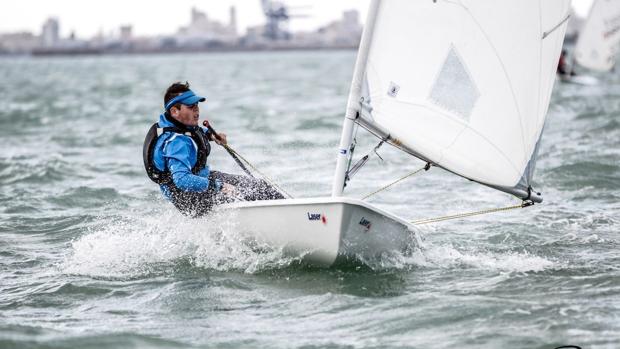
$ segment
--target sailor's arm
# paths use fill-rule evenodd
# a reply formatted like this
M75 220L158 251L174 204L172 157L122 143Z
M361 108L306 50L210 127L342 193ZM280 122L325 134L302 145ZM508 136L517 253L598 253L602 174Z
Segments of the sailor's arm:
M227 143L227 138L226 134L222 133L218 133L219 138L212 136L212 139L219 145L226 145Z
M192 145L188 142L181 139L176 139L165 146L164 151L164 157L166 158L170 172L171 172L173 181L176 187L184 191L199 192L205 192L209 187L209 180L208 178L209 172L208 168L203 169L199 175L194 175L191 170L192 166L190 160L191 149Z
M217 137L216 137L214 132L212 132L211 128L207 126L205 127L201 127L202 130L208 135L208 139L211 141L215 141L217 145L226 145L227 143L227 138L226 134L222 133L217 133Z
M202 169L201 176L195 175L179 161L175 159L170 159L169 163L169 167L171 171L173 181L176 187L184 191L197 192L205 192L209 187L210 182L208 178L208 169Z

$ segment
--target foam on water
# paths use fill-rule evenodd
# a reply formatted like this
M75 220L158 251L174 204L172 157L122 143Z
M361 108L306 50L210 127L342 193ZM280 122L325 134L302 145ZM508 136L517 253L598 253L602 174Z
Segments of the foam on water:
M433 266L441 268L469 267L489 271L514 272L537 272L558 267L558 264L545 258L533 255L527 252L514 252L462 251L450 245L431 245L424 248L422 256L416 256L416 264L427 266Z
M71 242L70 253L60 265L61 271L67 274L75 274L106 278L133 278L168 272L178 263L187 262L196 267L214 270L253 273L266 269L284 267L291 263L296 259L284 257L282 250L259 245L254 241L250 241L236 232L235 220L230 217L235 213L218 213L202 219L189 219L172 210L147 216L135 216L114 220L110 218L104 219L88 233Z
M286 256L281 248L260 244L237 231L235 211L219 212L200 219L189 219L169 208L146 216L135 214L120 218L103 218L84 235L72 241L70 252L60 266L62 273L105 278L137 278L153 275L174 273L174 267L180 263L188 263L194 267L220 271L241 271L247 273L254 273L272 269L286 268L302 258ZM411 253L405 254L395 251L367 260L360 258L359 262L376 271L385 270L405 270L413 267L450 269L467 267L488 271L515 272L536 272L556 267L557 263L526 252L463 251L451 245L419 241Z

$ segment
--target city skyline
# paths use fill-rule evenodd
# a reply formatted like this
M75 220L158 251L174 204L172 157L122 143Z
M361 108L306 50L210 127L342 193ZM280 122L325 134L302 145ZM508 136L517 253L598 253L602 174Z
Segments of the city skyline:
M36 0L23 0L19 2L11 2L0 5L2 14L29 14L25 16L19 15L4 16L0 22L0 33L25 32L40 34L42 24L51 16L61 21L60 34L65 37L74 32L79 38L90 38L100 34L109 34L118 31L122 25L131 25L136 36L168 35L174 33L183 25L189 21L190 9L194 7L206 12L210 18L219 21L226 21L231 6L236 6L239 30L242 34L249 27L265 24L265 20L259 0L207 0L203 1L189 0L178 0L172 5L164 3L149 3L148 11L144 9L144 3L117 0L78 2L67 0L44 1ZM314 30L339 17L343 11L351 9L359 10L362 21L364 21L370 0L290 0L285 2L293 8L293 13L297 12L308 16L292 19L290 27L293 31ZM579 16L586 16L592 0L573 0L573 6Z
M236 6L231 6L228 10L228 21L219 21L200 9L192 6L189 22L178 28L173 34L136 36L132 25L121 25L116 33L110 34L100 33L90 38L81 37L73 32L66 37L61 34L62 21L58 18L50 17L42 25L40 35L30 32L0 33L0 54L58 55L138 53L187 52L203 52L251 50L332 49L354 48L358 45L363 29L358 9L343 11L340 18L327 23L318 30L293 32L287 28L286 23L288 10L277 4L273 5L264 4L269 18L268 23L250 27L244 31L239 30Z
M0 33L25 32L40 34L42 24L49 18L57 18L61 23L60 33L64 38L74 32L79 38L91 38L100 34L108 35L125 25L131 25L135 36L173 35L179 28L190 21L190 10L194 7L207 13L210 19L223 22L227 22L230 7L235 6L237 10L238 25L240 33L244 33L247 28L265 24L265 19L259 0L223 0L215 1L177 0L174 6L162 3L149 4L148 10L143 9L144 5L137 2L124 2L120 0L77 2L70 0L58 0L40 3L40 0L22 0L20 3L1 4L2 13L28 13L28 16L14 16L0 20ZM340 17L343 11L351 9L358 10L364 20L369 0L339 0L335 3L325 0L290 0L285 3L291 5L293 14L299 13L307 16L292 19L290 28L294 31L314 30Z

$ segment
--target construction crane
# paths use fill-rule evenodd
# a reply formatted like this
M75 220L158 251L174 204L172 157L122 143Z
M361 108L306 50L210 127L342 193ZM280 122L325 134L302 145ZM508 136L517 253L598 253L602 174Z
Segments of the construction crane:
M267 19L267 23L265 27L265 31L264 35L269 39L274 41L281 40L288 40L291 36L288 30L288 23L291 18L296 17L306 17L308 16L296 14L292 15L289 11L289 7L282 2L278 1L261 0L262 8Z

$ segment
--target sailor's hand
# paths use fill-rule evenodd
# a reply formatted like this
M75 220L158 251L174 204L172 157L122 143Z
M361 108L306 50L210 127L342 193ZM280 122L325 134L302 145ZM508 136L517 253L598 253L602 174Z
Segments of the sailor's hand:
M228 196L236 196L238 192L236 186L227 183L223 183L221 190L221 194L222 193Z
M219 139L218 137L214 137L214 141L219 145L227 145L227 138L226 134L222 133L218 133Z

